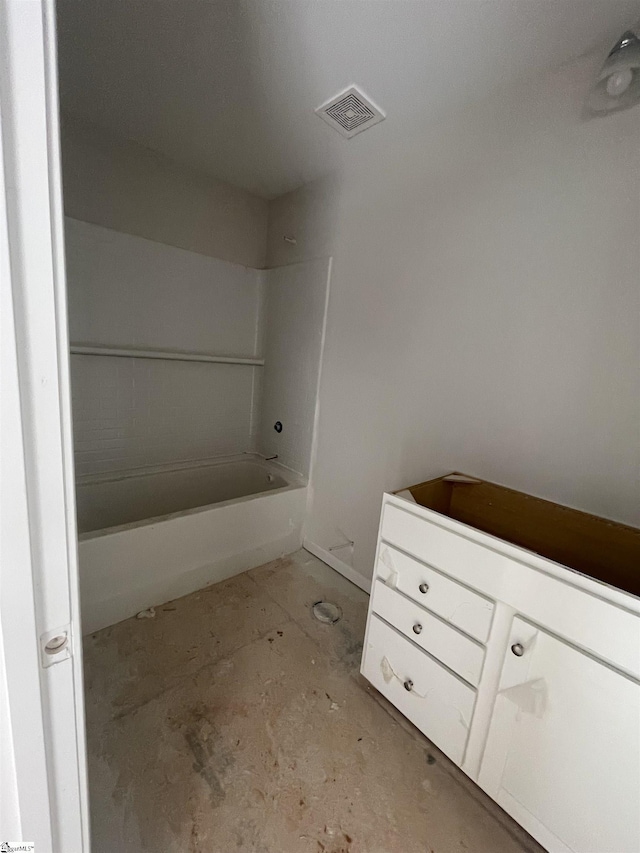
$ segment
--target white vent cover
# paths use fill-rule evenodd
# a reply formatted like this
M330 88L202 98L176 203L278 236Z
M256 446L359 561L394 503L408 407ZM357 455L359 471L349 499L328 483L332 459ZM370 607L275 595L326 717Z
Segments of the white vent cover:
M336 95L314 111L330 125L344 136L350 138L384 120L385 114L377 107L354 85Z

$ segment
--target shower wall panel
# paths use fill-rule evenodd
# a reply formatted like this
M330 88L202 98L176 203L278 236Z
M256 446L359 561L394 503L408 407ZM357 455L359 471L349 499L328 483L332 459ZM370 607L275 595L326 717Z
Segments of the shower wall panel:
M259 450L267 456L277 455L280 463L304 476L309 476L310 469L329 283L330 259L323 258L268 270L265 274L264 308L265 364L263 380ZM273 428L278 422L283 426L281 432Z
M192 352L248 358L260 356L263 272L68 218L66 222L67 273L70 335L72 343L92 346ZM71 359L76 466L78 474L96 474L213 457L255 449L261 367L74 354Z

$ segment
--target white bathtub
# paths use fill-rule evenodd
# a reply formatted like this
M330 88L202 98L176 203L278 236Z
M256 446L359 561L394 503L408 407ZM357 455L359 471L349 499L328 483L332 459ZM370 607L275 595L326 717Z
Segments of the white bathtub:
M248 454L214 463L159 469L121 476L103 476L77 482L80 578L83 630L88 633L130 617L141 610L191 592L296 550L301 545L306 493L305 483L283 468Z

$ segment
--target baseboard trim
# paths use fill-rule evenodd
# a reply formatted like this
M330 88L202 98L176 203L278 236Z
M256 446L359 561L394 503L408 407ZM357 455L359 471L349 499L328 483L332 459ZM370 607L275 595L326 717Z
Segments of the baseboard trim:
M308 551L368 594L370 594L372 584L371 579L367 578L356 571L350 566L336 557L329 551L322 548L305 537L303 543L303 548Z

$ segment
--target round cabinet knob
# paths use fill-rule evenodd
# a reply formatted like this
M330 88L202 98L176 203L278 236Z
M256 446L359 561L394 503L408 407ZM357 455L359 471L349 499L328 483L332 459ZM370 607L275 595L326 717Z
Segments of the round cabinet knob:
M410 691L412 690L413 686L413 681L410 679L408 679L404 681L404 686L405 690Z
M419 590L422 594L426 594L429 590L429 586L426 582L422 582L419 586Z
M520 643L516 643L511 646L511 650L514 655L518 657L522 657L525 651L524 646Z
M419 623L415 623L413 626L413 632L418 635L422 632L423 628L423 626Z

